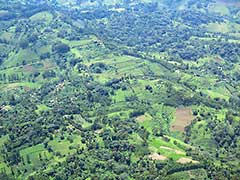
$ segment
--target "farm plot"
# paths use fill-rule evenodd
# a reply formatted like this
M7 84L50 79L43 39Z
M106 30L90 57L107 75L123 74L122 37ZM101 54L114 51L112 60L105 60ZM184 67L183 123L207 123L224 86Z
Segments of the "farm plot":
M189 126L193 120L192 110L189 108L177 108L176 113L176 119L174 123L172 124L171 129L173 131L177 131L184 132L185 127Z

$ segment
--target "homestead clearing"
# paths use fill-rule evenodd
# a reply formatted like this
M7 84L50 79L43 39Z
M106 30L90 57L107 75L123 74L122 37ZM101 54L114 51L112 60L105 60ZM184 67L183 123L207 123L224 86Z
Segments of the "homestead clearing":
M183 164L191 163L196 164L200 162L193 160L191 158L187 158L183 157L181 158L176 162Z
M165 160L168 158L162 155L157 154L159 153L154 153L150 155L149 154L149 158L153 160Z

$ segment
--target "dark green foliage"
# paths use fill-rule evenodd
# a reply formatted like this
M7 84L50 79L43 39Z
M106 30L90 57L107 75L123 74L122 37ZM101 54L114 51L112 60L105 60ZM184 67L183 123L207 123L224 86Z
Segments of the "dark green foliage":
M101 73L109 69L109 68L106 64L102 63L97 63L90 65L90 68L91 72L96 73Z
M25 40L21 40L19 44L19 45L22 49L26 49L28 47L29 43L29 41L24 39Z
M69 52L70 48L67 44L61 43L57 43L52 46L52 50L53 52L63 54Z
M40 55L40 59L43 59L41 60L45 59L50 58L51 55L48 51L47 53L44 53Z
M56 73L54 71L50 70L51 71L47 71L42 74L43 78L47 78L56 77Z

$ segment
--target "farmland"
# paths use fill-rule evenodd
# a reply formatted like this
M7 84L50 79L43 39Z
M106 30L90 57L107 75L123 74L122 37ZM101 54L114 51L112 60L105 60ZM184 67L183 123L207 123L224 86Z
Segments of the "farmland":
M239 168L240 74L240 34L239 10L237 2L215 1L158 1L152 0L136 1L85 0L81 1L71 0L42 1L8 0L0 0L0 169L0 179L34 180L57 179L182 179L237 179L239 175Z
M178 108L176 111L176 120L171 127L173 131L179 131L184 132L184 128L190 125L193 119L193 117L191 109Z

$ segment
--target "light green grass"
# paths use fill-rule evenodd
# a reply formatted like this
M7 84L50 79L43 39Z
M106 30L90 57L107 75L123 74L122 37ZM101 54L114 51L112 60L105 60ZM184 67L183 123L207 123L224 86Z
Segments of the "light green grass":
M52 21L53 17L54 16L50 13L45 11L43 12L41 12L34 15L30 17L30 20L35 21L42 21L48 24Z
M152 137L154 136L150 137L149 144L149 145L154 147L158 149L159 149L160 146L164 146L175 149L179 150L183 150L181 149L177 146L174 144L173 143L173 142L170 138L170 141L168 142L162 139L164 138L160 137Z
M227 6L226 5L219 2L215 3L210 6L209 7L208 9L213 12L216 13L218 13L222 15L230 15L230 12Z
M44 159L44 156L47 156L48 159L50 156L49 152L44 148L43 144L38 144L38 145L26 148L20 151L20 156L24 158L25 163L28 167L27 159L27 156L29 156L30 160L30 166L37 166L41 165L41 163L39 159L39 154L41 154L43 159Z
M177 160L182 157L186 157L185 150L180 148L176 145L173 143L173 139L171 139L171 137L169 142L165 141L160 137L151 137L149 141L149 145L150 151L159 153L160 154L169 158L171 158L176 161ZM167 148L171 148L173 150L168 150L163 148L159 148L162 146L167 147ZM179 154L174 151L176 150L183 152L181 153L183 154ZM180 141L179 139L178 142ZM183 141L182 143L184 144Z
M167 176L167 178L163 178L163 180L180 180L178 179L185 180L189 180L193 179L202 180L208 179L207 176L207 174L205 170L203 169L197 169L195 170L183 171L175 173L172 174Z
M42 84L27 82L21 82L19 83L13 83L7 84L0 86L0 90L4 91L8 91L14 89L22 87L25 88L34 89L38 89L41 85Z
M148 113L145 113L144 116L144 120L142 122L140 121L137 122L142 126L147 130L149 131L147 132L152 132L153 128L157 126L159 126L159 122L154 120Z
M39 113L40 113L40 112L49 110L49 107L44 104L39 104L41 105L37 105L38 110L37 108L36 112Z
M227 33L234 32L234 31L239 29L240 27L240 25L235 23L230 22L226 21L228 22L218 23L210 23L206 25L207 30L209 30L211 32L216 32Z
M71 47L73 48L75 47L84 46L90 44L91 44L95 41L97 41L97 38L94 36L90 36L89 38L83 39L82 39L78 41L74 40L76 41L71 41L64 39L59 39L60 41L67 44Z
M228 24L224 23L209 23L207 26L207 30L209 30L211 32L217 32L226 33L230 32L230 30Z
M126 90L124 91L120 89L116 91L115 90L115 94L116 95L112 96L113 101L120 102L126 101L125 100L125 98L130 96L133 95L132 91L130 90Z
M219 98L227 100L230 98L230 95L228 91L223 87L217 87L219 88L214 88L210 90L203 90L204 94L205 93L212 98Z
M64 140L60 140L60 138L58 137L53 140L49 142L49 145L51 145L54 152L59 152L62 154L60 155L65 155L73 153L76 150L71 150L68 148L72 145L76 146L77 144L81 145L81 137L77 136L74 137L74 141L75 142L71 143L67 140L67 136L65 134L65 138Z
M203 120L203 121L198 122L195 124L194 125L191 130L192 134L191 135L191 139L193 143L199 145L201 147L203 147L208 150L212 150L216 148L216 146L214 140L212 140L212 138L211 131L210 133L208 129L207 131L207 122ZM215 112L212 112L212 109L205 107L201 107L202 110L201 111L209 112L213 113Z
M5 61L4 62L2 65L2 66L7 67L11 67L21 65L23 62L24 61L28 64L34 62L35 62L40 59L39 58L38 55L31 50L32 49L26 48L28 49L20 49L18 53L12 52L10 53L9 58Z

